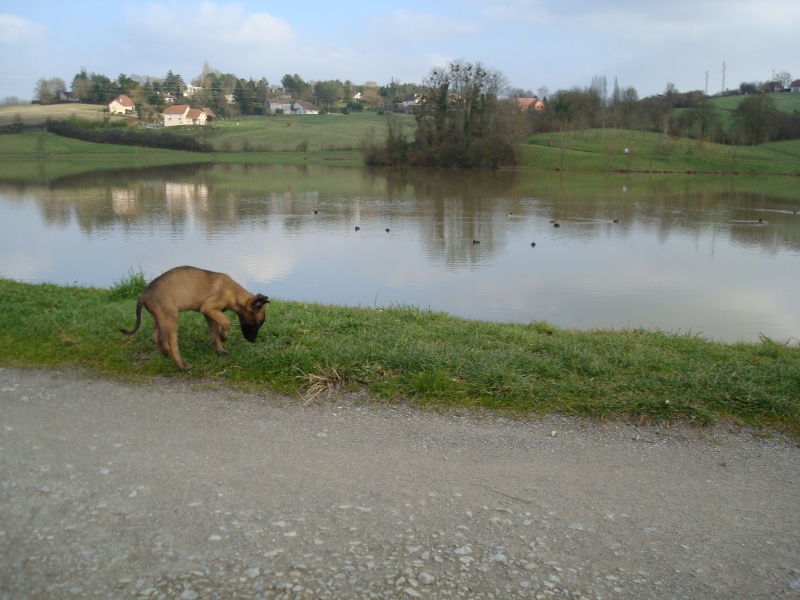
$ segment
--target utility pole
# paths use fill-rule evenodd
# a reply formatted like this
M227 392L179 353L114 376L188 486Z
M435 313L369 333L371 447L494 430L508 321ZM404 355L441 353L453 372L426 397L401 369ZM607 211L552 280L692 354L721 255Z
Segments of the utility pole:
M725 86L725 78L726 64L724 61L722 64L722 91L724 95L724 93L726 89Z
M708 93L708 83L709 73L707 70L705 73L705 94L707 97Z

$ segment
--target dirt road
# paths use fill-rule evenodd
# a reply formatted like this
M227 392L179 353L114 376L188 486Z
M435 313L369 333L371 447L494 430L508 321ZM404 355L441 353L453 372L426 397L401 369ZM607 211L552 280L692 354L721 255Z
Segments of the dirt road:
M32 372L0 368L0 598L23 598L243 598L800 598L800 452L796 445L743 432L601 426L559 417L522 421L360 404L350 399L305 407L298 399L242 393L210 384L164 379L136 386L64 372Z

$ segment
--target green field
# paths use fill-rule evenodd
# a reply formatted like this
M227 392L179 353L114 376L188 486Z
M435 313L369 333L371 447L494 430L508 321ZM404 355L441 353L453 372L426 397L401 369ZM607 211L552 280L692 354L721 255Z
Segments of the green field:
M723 128L729 130L733 122L733 115L735 110L739 105L747 96L732 96L720 97L711 99L712 104L719 112ZM791 93L783 92L766 94L772 99L777 110L791 114L796 111L800 112L800 93ZM673 116L676 118L689 109L685 108L674 109Z
M592 129L531 136L522 150L522 165L539 169L558 170L678 173L724 173L761 174L800 174L800 140L773 143L756 146L732 146L682 138L675 139L661 134L629 130ZM628 155L623 151L629 149Z
M782 92L780 93L771 93L767 94L773 101L777 109L784 112L791 113L794 111L800 111L800 93L794 93ZM711 99L714 106L720 110L731 111L735 110L741 102L747 96L730 96L715 98Z
M25 126L43 126L47 119L64 120L73 117L84 119L101 121L104 117L104 106L79 103L67 103L63 104L44 105L30 104L0 107L0 127L11 125L20 118ZM134 122L129 118L117 116L112 118L119 120L127 120Z
M306 115L249 117L219 121L208 127L191 126L152 130L156 135L163 131L197 138L213 147L213 153L191 153L82 142L49 134L44 128L28 127L23 134L0 136L0 180L22 182L51 181L67 175L103 170L204 162L256 163L261 164L296 163L359 166L363 164L360 148L365 138L372 136L380 140L385 134L387 118L393 118L400 122L409 136L413 135L414 117L410 115L385 116L367 112L347 115ZM751 147L731 146L632 130L592 129L531 136L522 144L519 169L531 170L588 172L709 173L800 175L800 139ZM28 124L44 115L70 117L69 110L83 107L94 118L103 118L99 107L88 108L84 105L56 105L52 107L23 106L31 111L22 121ZM0 109L0 121L13 122L15 107ZM775 94L793 102L800 101L800 94Z
M336 114L244 117L240 119L223 120L212 125L209 140L216 151L251 152L317 151L360 150L364 138L372 133L380 138L384 136L387 117L370 112L345 115ZM408 132L413 133L414 119L413 115L392 115L405 125ZM194 132L182 128L189 136Z

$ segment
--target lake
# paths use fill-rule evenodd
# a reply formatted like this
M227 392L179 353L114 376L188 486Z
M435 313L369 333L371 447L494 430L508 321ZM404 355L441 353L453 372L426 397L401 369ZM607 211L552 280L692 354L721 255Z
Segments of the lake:
M252 292L263 292L271 298L368 307L413 306L470 318L509 322L547 321L558 327L587 329L644 327L698 335L720 341L757 341L762 334L775 340L800 339L800 214L800 184L795 196L778 191L787 184L766 177L607 175L466 172L427 170L394 171L335 167L215 165L93 174L38 187L0 184L0 276L21 281L108 287L135 270L150 279L173 266L188 264L228 273Z

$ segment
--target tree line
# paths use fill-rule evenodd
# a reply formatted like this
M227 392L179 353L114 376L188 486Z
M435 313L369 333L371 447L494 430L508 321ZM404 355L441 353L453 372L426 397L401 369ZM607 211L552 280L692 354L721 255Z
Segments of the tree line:
M634 87L621 87L615 79L610 87L605 76L595 76L589 85L550 93L543 85L537 93L511 87L500 72L460 60L432 70L420 84L404 84L393 80L383 87L371 81L359 86L348 80L306 81L297 74L284 74L279 86L270 86L267 79L244 79L212 69L206 61L201 74L192 81L193 93L187 95L183 77L170 71L162 78L119 75L115 80L83 70L75 75L70 85L72 100L105 104L122 93L132 97L142 121L158 121L169 96L194 108L211 108L220 118L263 114L265 100L279 93L316 104L322 111L391 110L398 108L407 94L418 93L422 100L415 108L415 130L409 134L397 120L387 119L385 138L365 140L365 160L371 164L412 164L446 166L509 166L516 163L520 141L530 134L601 128L616 128L649 131L722 143L747 145L779 140L800 138L800 114L779 111L769 91L785 88L791 78L788 72L779 72L780 82L744 83L731 92L745 95L727 119L711 97L700 91L680 92L669 82L663 93L641 99ZM57 102L65 96L66 82L57 78L37 81L36 98L41 103ZM539 96L545 103L545 110L521 111L514 100L518 96Z
M191 81L192 91L187 94L187 87L182 77L171 70L163 77L144 77L121 74L114 80L103 74L88 73L84 68L74 76L69 87L62 78L39 79L34 88L34 101L45 105L70 100L91 103L106 104L123 93L133 100L141 121L156 121L160 113L173 102L169 99L198 108L211 108L221 119L263 114L264 105L268 98L281 94L288 95L292 100L311 102L324 111L341 111L393 108L400 104L405 96L416 91L419 85L393 81L383 87L372 81L359 86L348 80L306 81L297 74L287 74L282 77L279 86L271 86L267 78L243 79L233 74L212 70L206 60L201 74Z
M589 87L560 90L550 97L547 111L531 114L531 127L534 133L609 127L666 133L670 135L727 144L746 145L800 138L800 112L786 113L778 109L768 86L752 84L739 86L747 94L731 112L730 122L726 122L723 111L717 108L713 98L700 91L680 93L673 84L668 84L663 94L640 99L634 88L620 88L615 80L612 93L608 93L605 77L595 77Z

